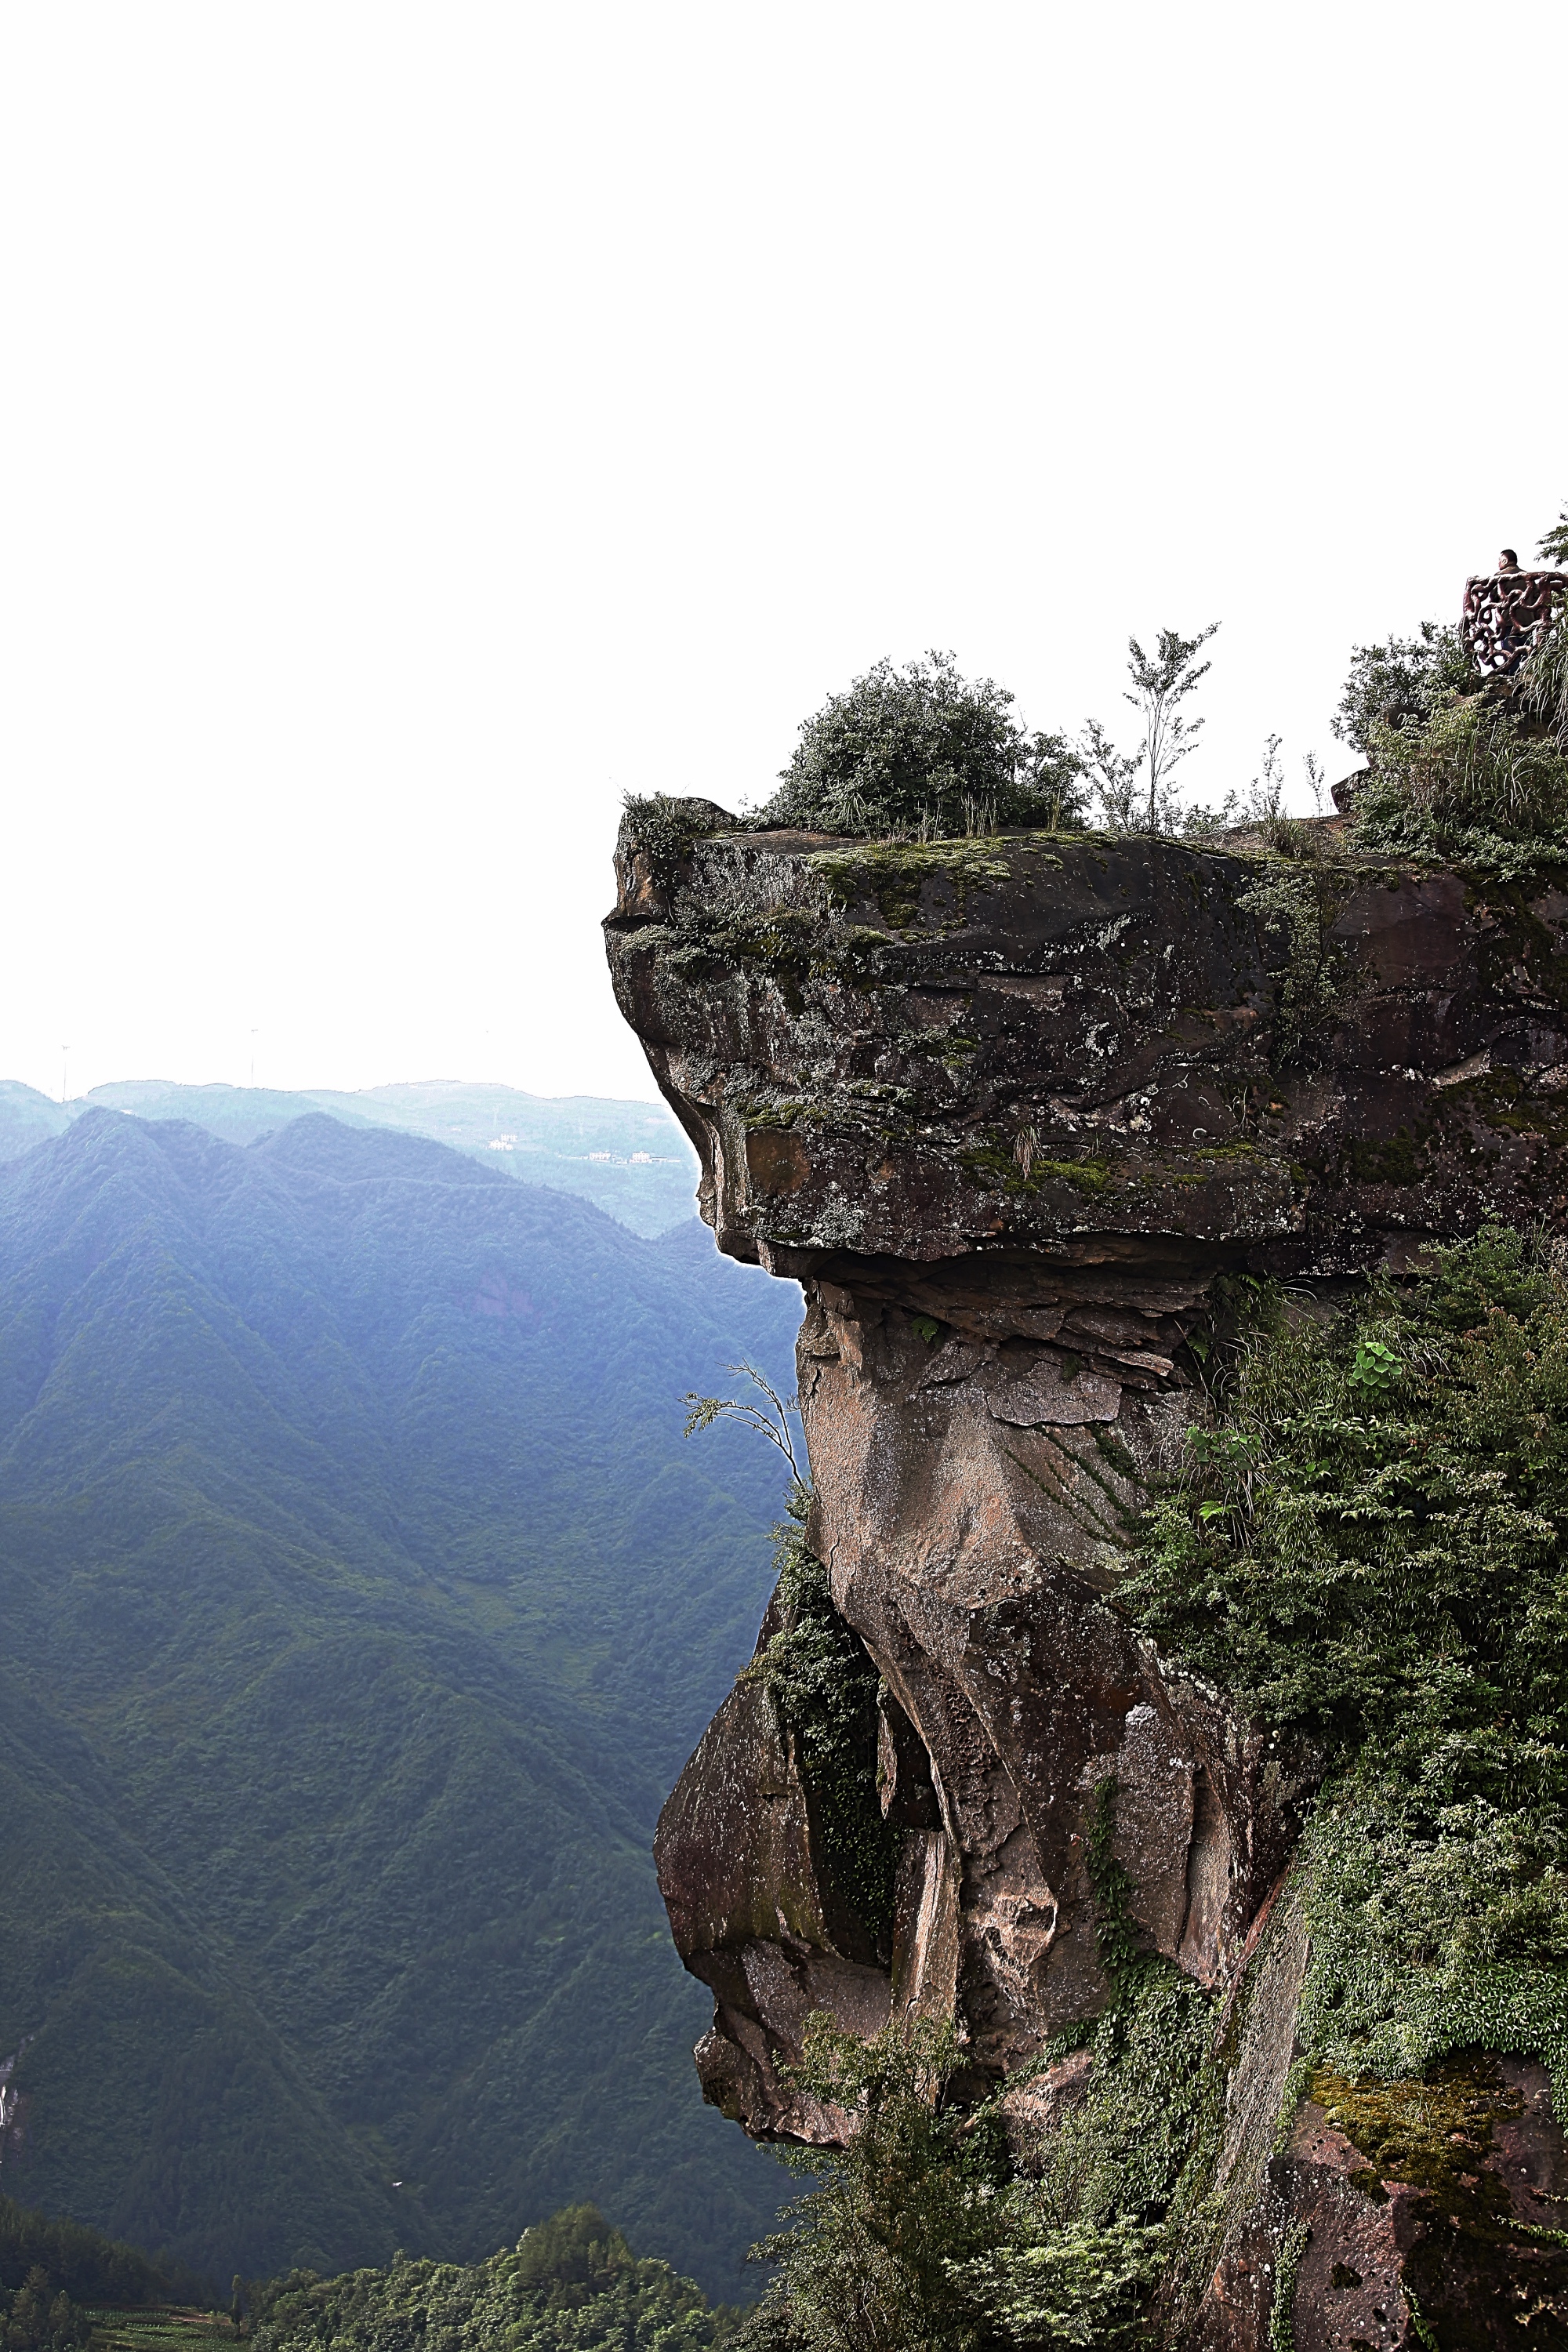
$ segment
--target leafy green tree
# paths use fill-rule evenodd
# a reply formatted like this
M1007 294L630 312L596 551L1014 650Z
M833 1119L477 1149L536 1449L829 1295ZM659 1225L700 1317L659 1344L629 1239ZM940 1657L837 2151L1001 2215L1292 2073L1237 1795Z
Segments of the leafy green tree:
M1138 813L1138 780L1142 762L1137 755L1120 752L1100 720L1089 719L1079 740L1079 752L1088 786L1100 824L1116 833L1134 830Z
M1013 713L1014 696L991 679L966 680L951 653L934 651L900 669L884 658L835 696L802 725L800 740L758 823L844 833L918 833L927 838L988 833L1000 827L1071 824L1083 816L1082 761L1065 736L1026 730Z
M932 2019L897 2021L868 2045L818 2016L810 2021L797 2083L851 2116L854 2128L841 2149L781 2152L814 2186L787 2213L795 2226L754 2250L780 2265L767 2297L737 2334L738 2352L1025 2352L1025 2347L1117 2346L1135 2339L1148 2310L1150 2290L1179 2240L1173 2215L1189 2210L1202 2184L1219 2106L1212 2053L1214 2001L1167 1962L1132 1947L1121 1916L1114 1865L1093 1868L1102 1955L1120 1954L1105 2015L1063 2034L1043 2054L1046 2064L1080 2047L1091 2059L1083 2090L1026 2171L1016 2172L998 2104L966 2107L947 2095L964 2054L952 2024Z
M1138 712L1142 724L1143 743L1137 752L1121 753L1099 719L1087 720L1077 749L1099 823L1118 833L1173 834L1183 829L1179 796L1172 780L1174 770L1194 748L1205 719L1189 718L1183 708L1213 665L1195 656L1218 630L1215 622L1189 640L1173 629L1161 628L1152 656L1136 637L1130 638L1128 669L1132 687L1123 697ZM1223 813L1200 812L1197 824L1187 830L1212 831L1229 818L1230 802Z
M0 2287L0 2345L5 2352L78 2352L88 2344L92 2329L88 2315L75 2306L62 2287L52 2292L50 2274L41 2264L32 2264L21 2284L11 2294Z
M1384 644L1352 647L1351 669L1331 726L1336 738L1370 758L1388 730L1425 727L1446 698L1456 692L1475 691L1478 682L1474 667L1464 651L1457 627L1426 621L1415 638L1402 640L1391 635Z
M749 1381L763 1400L760 1405L748 1398L720 1398L687 1391L681 1401L688 1409L681 1434L688 1439L723 1421L731 1421L761 1435L782 1454L790 1471L792 1490L805 1491L806 1483L796 1448L793 1424L800 1418L797 1397L784 1398L762 1371L747 1361L725 1367Z
M1539 543L1539 551L1542 557L1553 565L1568 565L1568 502L1565 502L1558 521L1543 534Z
M1012 2347L1110 2347L1146 2341L1147 2294L1165 2246L1165 2231L1158 2225L1124 2215L1106 2224L1077 2220L1049 2233L1001 2247L965 2264L957 2274L998 2345Z
M986 2325L972 2294L952 2272L1005 2243L1014 2229L1005 2194L1010 2170L999 2126L945 2102L942 2094L963 2056L952 2025L929 2019L900 2022L868 2043L840 2031L821 2012L808 2025L804 2057L795 2077L815 2097L850 2111L856 2126L845 2148L785 2151L785 2161L816 2183L788 2210L795 2227L763 2242L757 2252L780 2263L780 2278L750 2343L766 2342L768 2328L806 2352L972 2352L988 2340Z

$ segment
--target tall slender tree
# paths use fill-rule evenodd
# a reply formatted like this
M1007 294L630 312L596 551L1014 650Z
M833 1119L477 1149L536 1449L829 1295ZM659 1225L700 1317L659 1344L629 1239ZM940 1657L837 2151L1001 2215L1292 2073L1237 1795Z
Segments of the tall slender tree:
M1176 765L1193 751L1205 719L1188 718L1181 708L1213 666L1208 660L1199 662L1195 656L1218 630L1217 621L1189 640L1173 629L1161 628L1153 655L1148 654L1135 636L1129 639L1129 672L1133 687L1124 697L1140 713L1144 728L1144 748L1140 762L1147 782L1147 828L1151 834L1161 829L1168 779Z

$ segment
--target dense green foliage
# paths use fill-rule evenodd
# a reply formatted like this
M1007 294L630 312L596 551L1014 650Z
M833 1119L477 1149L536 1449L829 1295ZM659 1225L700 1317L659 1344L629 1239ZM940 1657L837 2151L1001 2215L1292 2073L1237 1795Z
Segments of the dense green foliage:
M777 1603L784 1621L745 1673L769 1688L795 1740L822 1855L836 1893L861 1924L886 1961L891 1955L893 1879L899 1833L883 1820L877 1785L879 1674L863 1643L833 1605L826 1569L805 1541L808 1492L797 1484L788 1498L788 1518L776 1531Z
M72 2352L88 2343L94 2324L89 2305L146 2306L202 2291L202 2282L175 2263L156 2263L137 2250L78 2223L40 2213L0 2195L0 2345L5 2352Z
M1355 648L1334 731L1363 753L1369 768L1357 787L1352 846L1379 854L1441 858L1507 878L1568 856L1568 621L1561 621L1510 680L1485 683L1478 677L1455 628L1426 623L1416 638Z
M398 2257L389 2265L322 2279L302 2270L247 2292L248 2339L259 2352L489 2352L501 2345L510 2352L697 2352L725 2340L734 2324L734 2312L710 2305L699 2288L661 2261L637 2258L593 2205L563 2210L526 2231L514 2247L470 2267Z
M1407 1770L1437 1775L1446 1796L1562 1801L1568 1792L1568 1283L1552 1251L1496 1227L1468 1244L1431 1253L1409 1291L1384 1278L1350 1316L1324 1322L1274 1301L1241 1347L1221 1419L1189 1434L1190 1475L1157 1509L1150 1562L1122 1594L1147 1627L1281 1727L1300 1727L1347 1756L1373 1742Z
M310 1118L245 1150L186 1128L89 1112L57 1140L0 1170L0 1814L6 1825L0 2042L28 2100L15 2192L227 2277L304 2261L322 2271L408 2249L474 2259L565 2199L588 2195L721 2292L739 2285L738 2254L776 2204L774 2168L692 2095L689 2052L707 2010L670 1948L647 1851L658 1803L752 1643L780 1484L766 1455L728 1430L685 1449L673 1404L736 1351L781 1368L799 1305L790 1287L723 1262L699 1226L651 1244L564 1196L521 1186L434 1144Z
M1238 1352L1214 1427L1191 1433L1185 1475L1156 1508L1147 1559L1121 1599L1161 1644L1241 1695L1281 1735L1319 1745L1331 1774L1305 1842L1304 1879L1314 1942L1301 2029L1314 2053L1346 2072L1409 2073L1467 2043L1541 2054L1568 2095L1568 1273L1554 1244L1492 1228L1468 1244L1430 1252L1412 1286L1382 1279L1359 1305L1330 1321L1268 1297Z
M1449 696L1474 691L1478 682L1473 667L1460 643L1458 628L1427 622L1414 639L1389 638L1384 645L1352 647L1352 666L1333 723L1335 736L1369 758L1384 730L1424 726Z
M32 2273L41 2273L51 2295L63 2292L76 2303L141 2305L171 2300L200 2291L201 2282L174 2263L154 2262L134 2247L109 2238L89 2227L22 2206L7 2197L0 2196L0 2289L15 2293Z
M761 824L854 834L918 833L922 838L988 834L1008 825L1044 826L1073 823L1083 813L1082 761L1063 736L1027 731L1013 714L1013 695L991 680L965 680L951 655L936 652L900 669L883 659L806 720L778 790L755 820Z
M799 2080L816 2095L855 2113L858 2126L846 2149L786 2154L785 2160L816 2182L789 2210L793 2228L765 2242L763 2251L781 2264L779 2278L748 2335L811 2352L889 2352L891 2347L950 2347L958 2352L977 2343L975 2297L951 2272L1006 2242L1005 2193L1010 2174L1003 2135L993 2113L971 2116L942 2095L961 2055L952 2027L927 2020L890 2028L869 2045L840 2032L822 2014L811 2021Z
M14 2290L0 2285L0 2344L6 2352L76 2352L87 2344L91 2333L91 2320L63 2288L55 2287L43 2266L35 2266Z
M1568 756L1552 730L1531 717L1521 697L1532 680L1524 678L1520 697L1509 703L1480 693L1447 698L1426 721L1405 730L1374 730L1373 773L1359 792L1355 813L1355 845L1363 851L1444 860L1501 878L1517 878L1568 856Z
M1223 2095L1212 2052L1213 2000L1167 1963L1119 1944L1119 1890L1102 1873L1108 1896L1101 1947L1121 1951L1115 1997L1102 2018L1060 2036L1040 2061L1048 2065L1082 2049L1090 2060L1083 2095L1025 2168L1016 2171L997 2102L971 2107L946 2095L964 2054L952 2028L930 2019L893 2025L868 2046L814 2019L798 2079L817 2096L848 2108L858 2126L843 2150L785 2157L815 2183L790 2210L793 2228L764 2242L779 2275L739 2341L790 2352L1003 2352L1035 2345L1122 2345L1137 2338L1156 2276L1180 2255L1182 2227L1205 2184Z

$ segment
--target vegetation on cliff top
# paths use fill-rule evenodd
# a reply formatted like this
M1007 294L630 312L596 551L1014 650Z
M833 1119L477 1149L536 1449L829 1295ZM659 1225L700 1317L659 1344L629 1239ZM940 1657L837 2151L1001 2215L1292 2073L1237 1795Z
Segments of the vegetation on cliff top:
M1218 624L1190 637L1162 628L1152 653L1130 639L1128 671L1142 742L1123 752L1099 721L1088 720L1078 739L1026 729L1013 711L1014 696L993 679L965 680L950 653L934 652L900 668L883 659L813 713L770 801L735 826L793 827L896 841L975 838L1011 829L1079 829L1215 840L1239 827L1258 833L1268 852L1300 856L1310 832L1286 816L1279 736L1269 737L1259 776L1214 806L1182 806L1174 778L1205 723L1185 709L1210 665L1198 657ZM1426 623L1415 637L1355 647L1333 731L1365 757L1350 830L1332 853L1436 858L1504 876L1568 857L1568 617L1563 615L1512 678L1482 679L1452 627ZM707 803L628 795L626 817L665 885L714 814ZM1558 523L1540 542L1547 560L1567 562L1568 523ZM1322 765L1309 754L1307 778L1321 814Z
M1426 623L1416 638L1356 648L1336 724L1338 733L1365 755L1368 765L1356 785L1348 846L1355 851L1442 860L1507 879L1568 857L1568 617L1563 617L1510 681L1485 682L1477 677L1455 630Z

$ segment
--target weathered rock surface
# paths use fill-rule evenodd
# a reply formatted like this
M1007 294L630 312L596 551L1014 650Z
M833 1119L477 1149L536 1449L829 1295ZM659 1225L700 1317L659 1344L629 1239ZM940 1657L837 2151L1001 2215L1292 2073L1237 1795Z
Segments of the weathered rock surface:
M1292 865L1152 843L1026 836L924 847L728 831L722 811L688 803L658 841L624 835L607 945L619 1003L702 1159L701 1208L725 1250L804 1284L799 1383L816 1497L812 1541L885 1682L882 1801L901 1834L892 1949L879 1951L828 1890L801 1776L761 1687L742 1684L719 1714L665 1811L657 1857L679 1948L716 1996L715 2026L697 2053L706 2094L756 2133L833 2139L844 2119L805 2108L777 2074L817 2007L862 2033L912 2008L958 2015L977 2073L994 2079L1104 2002L1084 1857L1096 1786L1116 1775L1116 1842L1150 1942L1205 1985L1232 1989L1254 1948L1274 1989L1249 2002L1223 2169L1237 2221L1205 2307L1206 2340L1237 2347L1268 2340L1264 2273L1291 2218L1309 2217L1320 2250L1335 2198L1362 2196L1356 2222L1403 2258L1399 2200L1368 2202L1306 2111L1286 2160L1272 2156L1303 1946L1258 1930L1291 1854L1313 1769L1142 1644L1110 1603L1144 1478L1203 1399L1189 1340L1207 1326L1219 1278L1274 1275L1331 1286L1497 1215L1516 1221L1568 1207L1568 895L1510 887L1481 894L1454 876ZM1392 2316L1363 2340L1402 2342Z
M1301 2105L1283 2149L1269 2159L1258 2200L1232 2235L1219 2265L1200 2321L1205 2352L1246 2352L1268 2342L1281 2294L1288 2294L1295 2352L1342 2352L1357 2344L1395 2347L1562 2344L1568 2334L1568 2250L1552 2241L1559 2231L1568 2169L1544 2069L1536 2063L1503 2058L1468 2066L1460 2074L1468 2126L1451 2131L1453 2080L1387 2086L1394 2101L1435 2112L1439 2126L1412 2180L1375 2165L1315 2097Z

